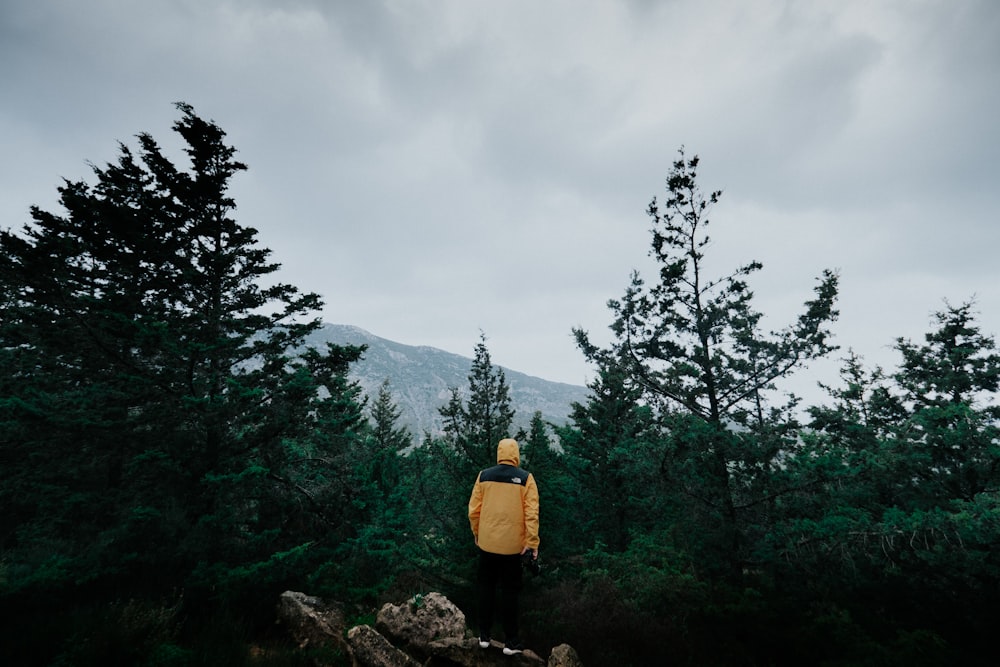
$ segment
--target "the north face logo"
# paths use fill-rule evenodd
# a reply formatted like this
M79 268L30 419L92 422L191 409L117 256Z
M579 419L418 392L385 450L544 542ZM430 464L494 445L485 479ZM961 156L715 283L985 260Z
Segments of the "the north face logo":
M521 479L518 477L512 477L511 480L511 482L517 484L521 484Z

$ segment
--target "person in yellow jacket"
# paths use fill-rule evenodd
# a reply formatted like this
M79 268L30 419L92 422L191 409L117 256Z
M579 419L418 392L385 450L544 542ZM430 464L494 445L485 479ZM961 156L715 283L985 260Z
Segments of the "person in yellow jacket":
M506 438L499 441L497 449L497 465L483 470L478 475L469 501L468 514L473 535L480 554L477 579L478 589L479 641L481 647L488 648L494 619L495 593L499 585L501 596L501 621L505 634L504 653L511 656L524 650L518 632L518 598L522 585L521 557L530 552L530 558L537 559L539 542L539 504L537 486L532 474L520 468L520 455L517 440Z

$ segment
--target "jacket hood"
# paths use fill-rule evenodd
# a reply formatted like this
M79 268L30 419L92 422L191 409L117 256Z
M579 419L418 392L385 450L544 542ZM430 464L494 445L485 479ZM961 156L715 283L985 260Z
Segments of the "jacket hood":
M517 467L520 463L519 447L517 441L510 438L499 440L497 451L497 464L505 463Z

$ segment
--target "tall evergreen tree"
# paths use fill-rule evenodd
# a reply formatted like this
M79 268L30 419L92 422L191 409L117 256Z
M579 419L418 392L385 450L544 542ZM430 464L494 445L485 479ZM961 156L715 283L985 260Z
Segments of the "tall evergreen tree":
M747 556L744 540L746 511L767 499L761 480L780 469L780 449L795 442L786 431L775 430L775 420L787 416L787 409L768 405L778 381L806 362L832 351L827 326L836 316L837 275L827 270L815 289L815 298L806 303L805 312L789 328L765 335L760 329L761 314L752 308L753 295L746 280L763 266L755 260L719 278L709 276L704 254L710 243L706 230L711 207L718 202L722 192L703 193L698 183L699 158L686 158L682 149L667 178L667 196L662 206L654 199L647 210L653 224L650 254L659 267L658 281L648 288L636 271L622 299L608 302L614 317L611 329L616 338L608 351L593 345L584 330L574 330L579 347L590 361L621 360L629 378L643 388L647 404L689 415L698 421L683 420L685 432L675 432L674 454L669 472L716 517L725 568L737 579Z
M934 314L939 328L925 335L925 343L919 346L903 339L897 339L896 349L902 354L903 363L895 378L903 392L903 399L911 411L907 433L910 458L919 463L911 469L915 477L913 482L927 502L934 504L950 498L969 500L986 491L995 492L1000 486L1000 408L994 401L1000 382L1000 357L993 338L982 334L976 323L971 302Z
M549 434L550 425L545 422L541 412L536 410L533 414L530 422L528 432L521 446L522 462L534 471L555 467L557 454L553 449L553 441Z
M515 414L510 402L509 389L503 370L493 366L484 333L476 346L471 369L468 379L468 399L463 403L461 393L454 387L448 405L439 410L443 418L446 440L456 451L458 460L464 463L468 472L495 462L496 446L500 439L512 436L511 429Z
M398 457L412 446L412 436L408 428L400 425L402 411L395 402L392 395L390 382L387 378L380 387L370 411L369 417L372 429L370 462L373 467L369 476L377 485L379 492L384 498L398 485L399 479Z
M833 404L810 409L812 431L820 436L818 447L843 462L843 469L854 475L848 488L855 496L847 505L878 513L892 507L908 511L940 507L954 500L970 501L1000 484L996 426L1000 411L994 400L1000 376L1000 358L992 338L981 334L969 303L934 314L939 327L926 335L922 346L900 337L894 346L903 359L900 368L889 377L880 368L867 372L855 354L847 359L841 375L844 388L828 387Z
M345 373L362 348L335 347L294 357L288 352L320 325L308 315L322 304L318 296L282 283L263 284L279 267L256 242L256 230L239 225L232 215L236 205L228 192L231 179L245 169L217 124L199 118L189 105L178 104L182 117L172 126L184 142L191 170L177 169L149 134L139 135L139 155L122 144L117 163L93 169L97 183L67 182L59 189L63 215L32 208L32 222L19 233L0 232L0 263L4 316L0 337L6 373L0 383L0 420L14 426L0 436L11 474L2 485L3 501L17 508L3 528L4 549L17 556L12 568L19 583L29 584L34 576L56 581L81 581L133 572L140 581L173 585L197 563L228 565L257 561L310 540L310 535L289 530L291 505L273 502L277 496L307 500L312 492L292 481L290 448L338 446L336 442L316 443L318 431L333 427L350 436L349 424L361 417Z
M418 537L414 530L413 484L407 475L405 455L413 445L411 434L405 426L400 426L401 411L394 401L388 378L380 386L374 400L369 402L364 437L356 440L344 454L350 471L350 482L345 488L349 490L339 505L344 508L343 525L349 529L349 534L335 554L336 565L329 564L313 582L318 591L342 601L371 600L393 585L400 574L416 568L414 552L421 550L412 543Z
M856 624L851 633L879 633L889 628L900 637L928 637L957 664L968 664L969 657L984 652L987 618L996 607L1000 570L997 490L1000 486L996 393L1000 376L1000 358L992 338L980 333L969 303L934 314L937 325L919 345L900 337L895 345L903 360L895 374L864 370L857 355L847 358L842 374L842 387L829 387L832 404L810 409L812 420L801 450L786 460L789 470L815 483L782 498L784 521L768 538L776 547L775 563L787 585L819 592L829 605L845 607L844 619Z
M415 557L415 562L422 562L426 571L434 574L438 586L461 593L475 557L475 551L467 514L468 501L478 471L496 463L496 448L500 439L514 435L510 433L515 414L510 402L509 389L503 370L493 366L484 334L480 336L468 378L468 398L463 400L463 392L457 387L452 389L448 404L439 409L443 419L443 436L425 438L424 444L406 458L408 477L414 482L413 495L421 507L414 517L419 526L414 532L422 536L422 555ZM459 553L467 558L456 558Z
M639 473L644 466L652 469L655 475L659 470L659 461L649 459L645 443L655 435L654 415L650 408L642 403L642 389L623 372L623 367L602 355L599 365L597 377L588 384L590 395L587 403L574 405L571 415L572 424L556 430L565 453L565 465L573 481L575 509L570 520L579 537L590 541L578 546L582 551L601 543L614 552L623 552L627 545L629 532L639 527L641 520L632 501L649 497L650 486L644 484L645 475Z

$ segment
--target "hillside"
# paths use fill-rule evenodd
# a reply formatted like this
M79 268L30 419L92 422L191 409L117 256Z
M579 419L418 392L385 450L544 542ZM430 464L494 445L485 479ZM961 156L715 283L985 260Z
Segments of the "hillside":
M362 387L366 394L374 398L384 380L388 378L393 397L401 412L400 423L408 427L418 442L426 431L436 435L441 432L442 422L438 409L448 402L451 388L456 387L466 394L472 359L431 347L407 345L378 337L356 326L326 324L308 339L308 344L321 348L325 342L368 346L362 361L353 365L350 375ZM535 411L541 411L544 419L554 423L567 423L573 402L585 402L588 391L586 387L553 382L502 367L510 390L511 403L516 412L515 424L526 428Z

